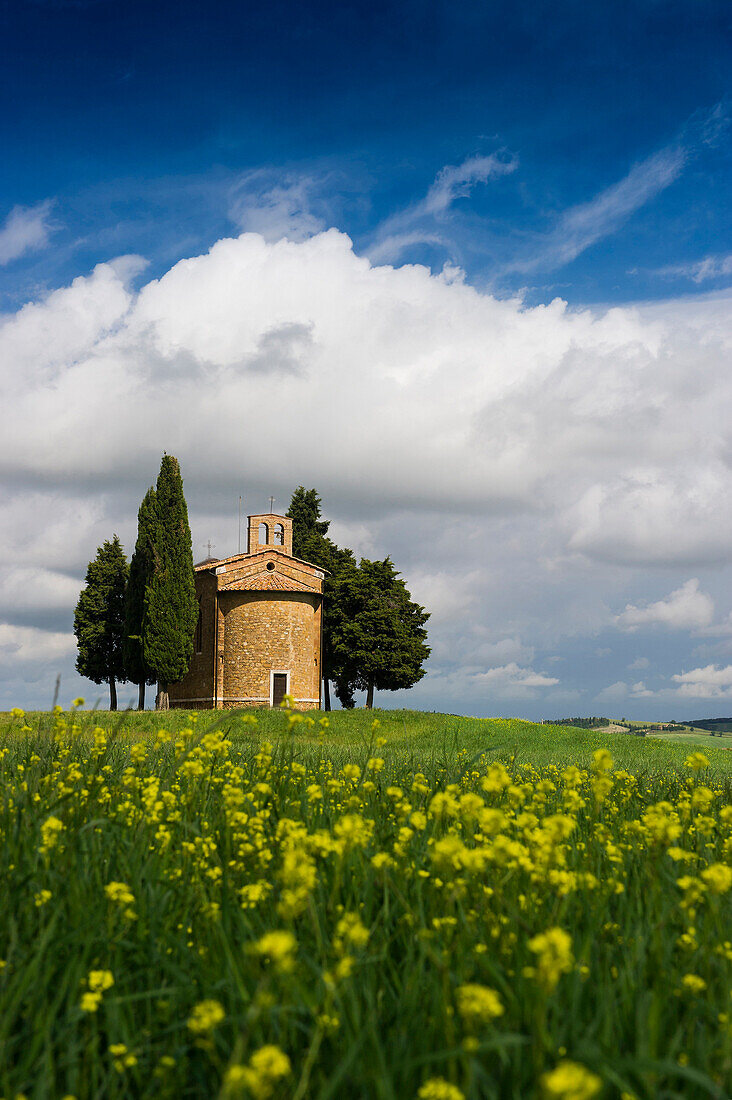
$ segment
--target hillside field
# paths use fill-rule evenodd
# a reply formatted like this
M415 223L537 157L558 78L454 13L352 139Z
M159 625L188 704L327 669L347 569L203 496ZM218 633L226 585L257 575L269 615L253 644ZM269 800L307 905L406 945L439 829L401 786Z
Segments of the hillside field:
M485 720L403 711L311 713L62 713L0 716L0 1095L4 1098L298 1100L729 1100L732 1063L732 754L716 747L700 752L675 742L505 720Z
M608 733L565 726L544 725L518 719L482 719L418 711L380 709L304 713L305 721L292 728L284 713L266 708L244 711L201 711L196 723L218 727L237 744L255 743L262 738L293 740L299 754L306 760L312 751L324 752L338 765L357 758L376 718L393 757L418 767L437 762L451 764L458 753L485 754L486 758L542 766L550 764L589 767L594 750L609 748L618 766L644 775L673 770L682 771L690 748L702 747L710 762L710 773L718 778L732 777L732 752L726 751L727 737L669 735L641 738L625 733ZM190 725L192 712L186 710L113 712L76 710L72 719L84 735L99 725L125 739L154 738L161 728L173 732ZM30 712L25 720L34 733L51 730L54 720L51 712ZM19 729L9 712L0 712L0 736L12 727ZM317 734L319 720L328 718L327 736L321 741Z

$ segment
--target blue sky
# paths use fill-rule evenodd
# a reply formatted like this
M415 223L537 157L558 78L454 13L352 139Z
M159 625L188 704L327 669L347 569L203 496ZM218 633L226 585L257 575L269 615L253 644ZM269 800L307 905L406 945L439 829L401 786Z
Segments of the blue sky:
M54 250L2 269L0 289L6 307L122 251L144 253L156 275L180 256L197 253L236 228L236 192L254 171L247 194L287 181L307 181L303 200L324 225L339 225L363 252L375 247L388 220L401 217L409 244L388 258L425 262L439 269L446 259L461 265L472 279L503 293L525 288L533 301L558 293L572 303L630 300L717 288L726 278L724 245L729 239L729 138L727 116L730 16L725 3L464 3L325 4L131 3L35 1L3 4L0 138L4 152L0 213L18 206L42 209ZM457 190L448 210L436 216L416 211L444 166L494 156L512 169L482 180L480 170Z
M414 692L383 701L454 711L532 716L595 713L653 718L727 714L732 706L732 245L730 229L730 7L718 1L343 4L114 3L109 0L0 2L0 399L10 412L0 444L0 706L43 704L59 671L71 697L96 691L75 677L71 619L86 563L113 530L132 549L137 508L166 448L182 460L197 558L210 537L220 555L235 550L238 495L259 511L273 492L283 509L298 483L318 487L337 540L372 558L391 553L417 598L432 610L430 672Z

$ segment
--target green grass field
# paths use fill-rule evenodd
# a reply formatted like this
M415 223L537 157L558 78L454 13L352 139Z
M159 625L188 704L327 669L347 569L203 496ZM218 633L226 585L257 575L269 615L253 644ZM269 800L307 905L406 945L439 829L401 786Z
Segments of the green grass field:
M10 1100L174 1100L341 1100L729 1100L732 1072L732 759L723 749L692 753L677 743L506 720L483 720L401 711L314 714L76 713L0 716L0 1096Z
M594 750L609 747L618 766L643 775L683 770L686 755L699 744L710 760L711 774L717 778L732 777L732 752L726 751L724 738L686 739L679 735L639 738L629 734L605 733L561 726L544 725L516 719L481 719L415 711L353 709L328 714L329 728L322 747L338 766L358 755L369 736L373 719L378 719L394 757L418 767L437 761L450 766L460 751L506 762L512 757L523 763L589 766ZM316 729L323 712L307 712L315 726L298 725L293 735L283 713L267 709L245 711L199 712L198 723L215 726L237 742L255 741L264 736L275 741L293 738L298 751L304 760L314 748L321 751ZM116 730L125 738L153 738L161 728L174 733L190 724L191 711L95 712L76 710L73 721L87 734L97 725ZM48 712L29 713L26 721L34 732L52 729L54 717ZM0 713L0 736L13 723L9 713ZM256 718L256 729L246 723L246 718Z

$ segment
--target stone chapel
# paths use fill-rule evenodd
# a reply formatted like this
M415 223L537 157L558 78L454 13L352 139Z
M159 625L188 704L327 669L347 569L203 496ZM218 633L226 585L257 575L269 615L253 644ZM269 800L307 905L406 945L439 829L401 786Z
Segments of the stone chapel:
M210 558L195 566L195 579L199 608L193 654L187 675L179 683L169 685L170 707L214 709L279 705L285 694L293 696L298 710L320 707L322 640L323 571L292 555L292 519L272 513L248 516L247 552L221 559Z

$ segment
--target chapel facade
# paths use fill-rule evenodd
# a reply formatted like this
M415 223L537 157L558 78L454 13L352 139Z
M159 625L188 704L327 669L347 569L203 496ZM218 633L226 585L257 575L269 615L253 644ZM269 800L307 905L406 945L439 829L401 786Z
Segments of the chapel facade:
M278 706L286 694L292 696L298 709L312 709L320 707L322 640L323 571L292 555L292 520L285 516L272 513L248 516L246 552L222 559L209 558L195 567L196 593L200 607L189 671L181 682L169 685L170 707L197 709Z

